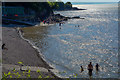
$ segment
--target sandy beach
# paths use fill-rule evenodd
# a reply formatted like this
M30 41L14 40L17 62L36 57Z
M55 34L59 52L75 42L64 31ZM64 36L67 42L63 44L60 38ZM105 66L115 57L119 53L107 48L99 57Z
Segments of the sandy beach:
M13 71L11 70L7 70L10 69L6 66L13 65L18 65L19 67L18 62L23 62L24 66L37 67L44 68L44 69L49 71L47 72L46 73L43 69L42 75L43 73L43 77L48 76L52 76L57 77L50 71L48 70L51 69L52 69L41 57L37 51L37 50L32 47L28 42L22 39L18 33L18 31L14 28L3 27L3 29L2 27L3 44L7 45L5 47L8 49L4 49L2 52L2 64L4 65L3 68L2 72L5 73L3 72L7 73L9 71ZM31 77L36 78L38 77L38 75L36 71L35 70L34 68L33 72L31 69ZM18 72L22 73L22 71L18 70ZM20 76L23 77L25 76Z

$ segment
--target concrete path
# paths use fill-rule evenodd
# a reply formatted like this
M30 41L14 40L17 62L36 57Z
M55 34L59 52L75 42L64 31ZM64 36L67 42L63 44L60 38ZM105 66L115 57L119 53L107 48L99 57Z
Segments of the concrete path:
M30 66L22 66L22 70L26 70L30 69L32 71L36 71L40 70L40 72L48 72L48 69L47 69L43 67ZM20 70L20 66L18 65L6 64L2 64L2 67L6 69L11 70L15 69L16 70Z

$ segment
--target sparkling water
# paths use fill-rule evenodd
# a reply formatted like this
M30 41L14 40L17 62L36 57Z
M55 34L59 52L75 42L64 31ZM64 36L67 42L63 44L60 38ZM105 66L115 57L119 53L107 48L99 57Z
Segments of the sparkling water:
M73 17L74 16L79 16L82 18L86 18L84 19L71 19L65 22L60 26L57 24L49 26L43 27L39 27L30 28L25 30L24 37L30 40L34 45L38 47L44 56L46 60L56 68L59 72L56 72L57 75L64 77L73 77L74 74L77 74L77 77L84 78L88 78L88 72L87 67L90 61L91 62L92 62L94 68L93 71L93 77L96 78L118 78L118 5L116 4L99 4L95 5L73 5L76 7L86 9L88 10L65 11L58 11L53 13L60 13L61 15ZM96 73L95 66L97 62L100 66L100 71ZM80 70L80 66L83 66L84 70L81 74Z

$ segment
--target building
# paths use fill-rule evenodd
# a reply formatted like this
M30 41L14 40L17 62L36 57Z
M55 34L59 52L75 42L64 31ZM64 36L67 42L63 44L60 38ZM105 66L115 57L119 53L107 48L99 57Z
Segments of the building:
M34 19L35 15L35 12L31 10L27 9L26 9L23 7L13 6L15 7L9 6L3 6L2 9L2 18L12 19L17 20L29 20Z
M4 6L2 8L2 16L23 16L24 14L24 8L22 7L10 7L6 6L8 7Z

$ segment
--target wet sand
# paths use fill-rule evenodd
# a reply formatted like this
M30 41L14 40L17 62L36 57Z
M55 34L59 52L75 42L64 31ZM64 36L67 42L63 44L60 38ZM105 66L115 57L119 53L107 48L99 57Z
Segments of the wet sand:
M48 71L47 73L43 74L45 76L43 77L48 76L54 76L56 77L53 73L48 70L51 69L52 69L42 58L39 54L37 50L32 47L28 42L22 39L18 33L18 31L14 28L3 27L2 30L2 34L3 38L2 36L3 40L2 38L3 43L7 44L6 45L5 47L8 49L4 49L2 52L2 64L7 64L18 65L18 62L23 62L24 66L29 66L42 67L46 68ZM32 77L37 78L36 72L33 71L32 73L31 71ZM6 73L11 70L7 70L7 69L3 67L3 68L2 72L6 72ZM20 73L23 71L19 71Z

